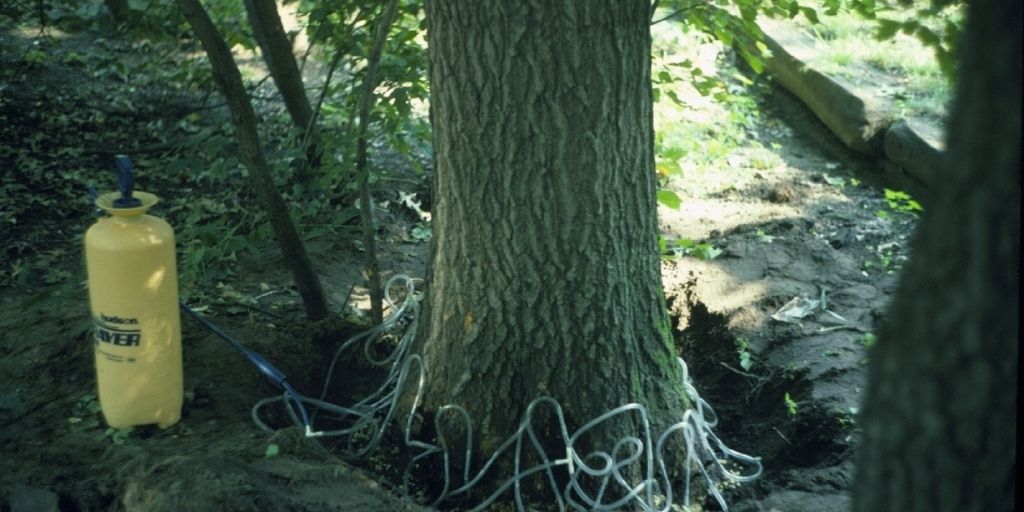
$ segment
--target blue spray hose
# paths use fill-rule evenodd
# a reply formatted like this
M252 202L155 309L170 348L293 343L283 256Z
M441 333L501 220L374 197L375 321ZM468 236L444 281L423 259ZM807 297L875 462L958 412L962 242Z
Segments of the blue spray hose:
M284 390L298 409L308 438L313 435L308 414L303 404L303 397L287 381L286 375L255 351L246 348L240 343L211 322L201 316L182 301L179 301L181 309L205 327L209 331L225 341L247 358L264 376L280 388Z

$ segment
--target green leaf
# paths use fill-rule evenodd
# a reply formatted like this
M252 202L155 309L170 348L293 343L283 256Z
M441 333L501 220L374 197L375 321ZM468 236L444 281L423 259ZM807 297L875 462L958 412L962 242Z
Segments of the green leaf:
M677 93L673 90L670 89L666 91L667 96L677 105L679 106L683 106L683 101L678 97Z
M25 53L23 57L26 62L32 64L45 64L49 63L51 59L49 55L45 52L37 49L32 49Z
M659 158L656 167L656 171L660 177L667 177L673 175L681 174L682 170L677 159L669 159Z
M676 146L671 147L663 148L659 155L659 159L664 160L678 160L686 156L687 152L685 148L680 147Z
M753 365L750 352L746 351L742 351L739 355L739 363L742 369L749 372Z
M270 443L267 447L265 453L265 458L269 459L278 456L279 452L279 446L275 443Z
M872 333L866 333L858 339L858 342L862 344L866 348L871 348L875 344L876 340L876 336Z
M761 74L764 70L764 65L763 60L759 57L749 53L750 52L741 52L741 54L744 58L747 63L756 74Z
M919 26L915 33L918 39L926 46L932 48L941 48L942 45L940 36L931 30L924 26Z
M698 80L693 80L692 86L703 96L707 96L711 94L714 89L718 86L718 81L714 79L702 79Z
M944 25L943 38L943 43L950 48L954 46L960 33L960 27L951 20L947 20Z
M880 18L876 20L877 26L874 36L876 40L883 41L892 39L899 30L901 26L901 23L897 21Z
M122 445L127 442L134 427L129 427L121 429L117 429L108 427L103 435L108 438L109 438L112 443L116 445Z
M732 74L732 78L740 82L745 86L753 86L754 82L742 74L737 72ZM767 51L767 47L761 42L756 42L757 46L760 51L762 48ZM762 56L764 53L762 50Z
M794 18L800 11L799 6L796 2L788 3L788 10L787 14L790 19Z
M796 401L795 402L787 391L784 396L784 402L787 409L788 413L791 417L796 417L798 410L798 405Z
M850 7L862 16L868 19L875 19L876 4L875 0L851 0L849 6Z
M895 211L900 212L916 214L916 212L923 211L923 207L906 192L889 189L885 189L885 195L889 208Z
M672 209L678 209L681 204L681 198L673 191L666 189L659 189L657 192L657 201L661 204Z
M432 237L432 230L430 226L422 223L413 226L410 232L410 235L413 240L420 241L429 241Z
M694 250L694 255L700 259L707 261L713 260L722 254L721 250L714 247L712 244L698 244Z
M820 23L815 9L808 7L800 7L801 12L807 20L814 24Z
M771 58L772 53L768 46L762 41L755 41L755 46L759 52L760 56L766 58ZM747 78L745 85L751 85L754 83Z
M904 22L901 26L901 31L907 35L914 35L922 25L915 20L909 20Z
M86 60L84 55L75 51L71 51L62 58L62 62L69 65L76 64L85 64Z
M756 19L757 10L753 5L747 4L740 4L739 7L740 14L742 19L748 21L752 21Z

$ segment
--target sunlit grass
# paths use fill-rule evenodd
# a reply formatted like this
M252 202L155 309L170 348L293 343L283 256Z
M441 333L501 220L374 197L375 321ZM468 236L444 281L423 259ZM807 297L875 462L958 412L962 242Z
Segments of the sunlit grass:
M901 116L922 116L940 119L945 117L952 94L952 85L941 71L933 50L923 45L917 38L898 32L892 39L880 41L873 37L877 24L852 13L840 13L834 16L820 16L820 24L814 25L799 18L794 20L818 40L819 58L809 63L824 73L844 78L864 87L877 87L881 93L892 98ZM860 65L865 65L894 78L897 85L893 88L883 88L884 84L870 83L871 75L863 73ZM878 15L887 19L902 20L915 15L913 11L887 11ZM920 21L938 23L946 19L956 19L957 13L946 13L941 17Z

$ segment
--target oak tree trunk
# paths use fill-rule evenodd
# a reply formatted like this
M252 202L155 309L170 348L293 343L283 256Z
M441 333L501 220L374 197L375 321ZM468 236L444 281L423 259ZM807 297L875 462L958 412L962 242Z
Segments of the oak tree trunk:
M426 410L453 402L469 409L484 454L512 433L531 399L545 394L562 402L571 430L615 407L635 401L646 405L656 420L677 419L686 406L679 368L674 356L658 266L650 70L649 0L583 0L533 3L436 0L427 3L428 34L435 165L432 262L427 303L419 336L426 367ZM622 420L593 443L610 452L609 437L638 432L629 420Z
M869 384L861 421L864 432L853 493L856 511L952 512L1013 511L1016 462L1021 171L1022 25L1021 2L971 1L961 47L959 86L949 130L948 165L917 230L913 253L888 316L890 320L872 353Z
M325 297L319 281L285 204L274 184L270 171L261 149L256 124L256 117L243 84L241 76L228 47L198 0L176 0L179 7L200 40L211 63L214 78L226 100L230 109L241 158L247 168L254 187L266 212L285 262L291 271L308 317L314 320L325 318L328 312Z
M301 175L296 177L301 181L308 181L311 169L319 168L321 157L321 144L319 132L312 121L313 112L305 92L305 86L289 40L282 24L275 0L245 0L245 6L250 23L264 59L275 83L282 96L287 110L302 140L306 141L305 154L306 161L298 166Z

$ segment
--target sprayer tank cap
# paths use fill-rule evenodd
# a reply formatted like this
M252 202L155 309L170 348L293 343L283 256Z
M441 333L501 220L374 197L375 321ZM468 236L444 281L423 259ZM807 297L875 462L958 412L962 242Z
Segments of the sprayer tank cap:
M110 192L97 197L95 204L100 208L115 216L126 217L132 217L144 214L159 201L157 196L148 192L134 191L133 197L138 200L138 204L134 206L123 206L118 204L118 200L123 195L119 192Z

